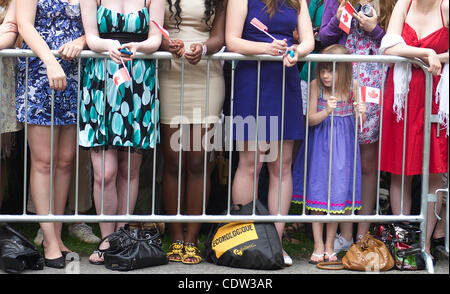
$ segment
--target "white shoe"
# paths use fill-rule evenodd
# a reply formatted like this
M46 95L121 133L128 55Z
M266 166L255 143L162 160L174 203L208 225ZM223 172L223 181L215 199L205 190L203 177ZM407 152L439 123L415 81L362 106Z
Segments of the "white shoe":
M291 257L285 252L283 252L283 254L284 262L285 266L291 266L293 263L293 261Z
M79 239L84 242L89 243L96 244L98 243L102 240L94 234L91 227L88 225L84 223L79 223L81 224L70 224L68 227L68 231L70 236L75 237Z
M33 241L35 245L41 245L43 241L43 233L41 228L39 228L35 237Z
M344 238L343 238L341 234L337 234L334 240L334 249L335 253L338 253L342 251L348 251L353 243L353 238L349 241L348 241Z

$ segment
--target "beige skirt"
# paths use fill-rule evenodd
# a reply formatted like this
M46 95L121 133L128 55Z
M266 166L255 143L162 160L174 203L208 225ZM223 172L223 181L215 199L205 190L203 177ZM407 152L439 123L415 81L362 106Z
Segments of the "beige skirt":
M165 60L161 62L159 76L160 94L160 122L163 124L196 124L215 123L220 120L225 94L225 83L223 75L223 70L220 61L215 60L210 62L209 78L208 80L207 61L203 60L196 65L192 65L186 61L184 63L184 87L182 87L182 60Z

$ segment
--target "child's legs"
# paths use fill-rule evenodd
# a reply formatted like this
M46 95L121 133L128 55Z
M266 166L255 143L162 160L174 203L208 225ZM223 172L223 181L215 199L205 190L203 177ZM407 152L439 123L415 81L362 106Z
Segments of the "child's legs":
M318 222L314 222L312 223L312 227L314 242L314 251L315 253L320 255L324 253L325 247L324 241L323 238L323 223ZM324 213L325 212L315 211L311 211L311 215L323 215Z

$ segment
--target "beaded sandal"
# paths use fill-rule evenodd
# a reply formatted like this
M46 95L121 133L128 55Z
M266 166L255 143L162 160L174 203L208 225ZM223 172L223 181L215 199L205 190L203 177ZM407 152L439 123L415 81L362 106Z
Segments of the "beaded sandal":
M199 254L200 252L198 248L192 243L185 243L184 249L184 253L182 256L182 263L187 264L197 264L201 262L202 261L202 257Z
M179 240L176 240L175 242L171 244L169 248L169 252L167 252L168 260L170 261L177 262L182 261L183 256L184 242Z

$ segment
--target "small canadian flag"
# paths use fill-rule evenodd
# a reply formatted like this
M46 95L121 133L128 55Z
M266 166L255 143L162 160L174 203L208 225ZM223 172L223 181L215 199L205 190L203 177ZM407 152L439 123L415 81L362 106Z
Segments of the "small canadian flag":
M151 19L151 20L155 26L159 29L163 36L169 41L170 41L170 36L169 32L165 29L157 22L155 20Z
M113 76L113 80L117 88L122 84L126 82L131 81L131 78L129 73L126 67L122 67L122 68L115 72Z
M361 101L369 103L373 103L380 104L381 96L381 90L377 88L371 87L360 87L360 95Z
M350 33L351 23L353 16L353 12L354 14L355 10L351 4L349 3L351 2L347 2L341 15L339 26L342 30L348 34Z

